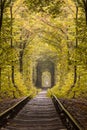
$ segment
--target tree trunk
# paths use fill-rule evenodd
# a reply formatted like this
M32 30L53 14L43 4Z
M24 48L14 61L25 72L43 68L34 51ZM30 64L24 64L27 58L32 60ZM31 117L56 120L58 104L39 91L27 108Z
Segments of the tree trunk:
M0 91L1 89L1 74L2 68L0 66Z
M85 12L86 22L86 26L87 24L87 0L86 0L85 5Z
M19 58L19 62L20 66L19 70L22 75L23 71L23 51L24 50L20 51Z
M0 13L0 32L2 27L3 16L4 8L6 0L1 1L3 0L1 0L0 5L0 10L1 8Z
M74 77L73 86L74 88L77 81L77 65L74 65Z
M84 5L85 14L86 22L86 26L87 24L87 0L82 0Z
M19 70L22 75L23 71L23 61L24 51L26 47L26 43L28 42L24 42L22 43L21 41L20 46L19 59L19 67L20 65ZM22 38L19 39L22 41Z
M15 83L14 74L14 65L11 66L12 74L11 72L12 76L11 74L12 80L12 82L15 87Z
M11 33L11 48L13 48L13 37L12 39L13 31L12 33L13 29L13 24L12 26L13 21L12 18L13 20L12 13L12 4L10 3L11 4L10 9L11 22L10 25L11 23L11 31L10 29ZM16 88L15 81L14 71L15 73L14 68L14 64L12 60L11 73L11 77L14 88L15 86ZM11 0L10 2L12 2Z
M11 77L13 86L15 87L16 91L18 91L21 96L21 92L18 88L15 83L15 70L14 61L12 60L11 73ZM10 41L11 45L12 50L13 48L13 37L12 39L13 33L13 21L12 8L12 2L11 4L12 0L10 0L10 5L11 3L10 7L10 11L11 21L11 31L10 29L11 33L11 43ZM14 89L13 91L13 98L16 98L15 95Z
M78 46L78 26L77 28L78 24L78 6L76 6L76 39L75 52L76 53ZM75 87L75 85L77 81L77 63L76 58L75 56L74 67L74 79L72 87Z
M74 75L73 79L73 83L70 89L67 93L68 96L69 94L72 90L72 88L74 88L77 82L77 65L76 56L73 58L75 58L74 62L73 71ZM76 36L75 49L75 53L76 53L78 46L78 26L77 28L78 24L78 6L76 6ZM74 93L74 98L75 96L75 91Z

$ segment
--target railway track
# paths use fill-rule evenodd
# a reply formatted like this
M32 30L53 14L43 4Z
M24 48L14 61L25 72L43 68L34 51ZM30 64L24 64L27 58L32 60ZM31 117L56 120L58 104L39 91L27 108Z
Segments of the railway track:
M4 120L3 118L1 122L0 120L1 130L83 130L71 116L65 109L57 99L54 95L52 95L52 99L47 97L46 95L46 91L42 91L34 98L29 101L29 98L24 101L23 102L24 105L26 101L27 103L19 112L19 108L18 110L18 115L16 111L17 110L14 110L15 112L7 116L7 117L11 117L6 119L4 114L6 113L2 114L2 118L4 115ZM16 113L17 115L16 116L12 116ZM5 122L5 123L2 122L6 121ZM1 120L1 115L0 118ZM20 108L22 107L18 107ZM67 115L69 116L66 116Z

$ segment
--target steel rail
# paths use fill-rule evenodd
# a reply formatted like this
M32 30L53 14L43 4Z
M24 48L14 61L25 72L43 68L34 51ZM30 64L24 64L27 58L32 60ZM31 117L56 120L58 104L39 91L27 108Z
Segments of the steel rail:
M6 125L10 118L11 119L15 117L15 116L24 106L31 98L31 96L29 96L25 98L14 105L2 113L0 115L0 128L5 125Z
M68 130L85 130L83 127L79 125L79 124L73 117L65 108L60 101L55 95L52 95L52 99L57 111L59 114L63 123L64 123Z

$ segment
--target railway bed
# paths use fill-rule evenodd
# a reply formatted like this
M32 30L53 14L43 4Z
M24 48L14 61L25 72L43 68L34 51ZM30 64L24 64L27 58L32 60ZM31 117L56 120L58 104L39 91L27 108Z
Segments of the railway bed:
M4 115L4 118L2 114L0 117L1 120L2 118L1 130L83 130L73 118L62 105L59 101L55 96L56 95L52 95L52 99L46 96L46 91L42 91L34 98L30 100L29 101L29 97L28 97L19 104L14 107L12 112L12 110L9 110L9 112L7 112L7 115ZM4 122L6 123L2 123L2 122L6 121ZM17 113L16 111L17 109ZM21 105L22 104L24 105ZM19 106L21 107L18 107ZM13 114L10 114L11 113ZM6 117L6 120L5 118Z

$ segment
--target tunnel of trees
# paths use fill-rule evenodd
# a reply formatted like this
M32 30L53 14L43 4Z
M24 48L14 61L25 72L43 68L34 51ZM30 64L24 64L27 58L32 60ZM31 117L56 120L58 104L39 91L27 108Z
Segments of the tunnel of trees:
M54 86L55 80L55 76L54 78L55 74L55 67L53 63L47 60L48 61L39 62L37 65L36 72L37 72L36 76L37 74L36 85L38 87L42 87L42 74L45 72L49 72L51 76L51 81L49 82L51 82L49 87L50 87ZM45 76L46 76L46 75L45 74ZM43 78L44 78L44 77L43 76ZM50 78L50 77L49 76L49 78ZM47 82L47 81L46 80L46 82ZM45 86L44 85L44 87L45 87Z
M80 97L84 98L87 97L87 1L85 0L27 0L1 0L0 5L0 99L8 97L13 98L28 95L30 94L35 95L37 91L42 88L45 84L45 76L48 78L49 84L47 87L49 88L48 93L50 90L53 92L59 97L67 97L71 98L76 97L76 98Z

